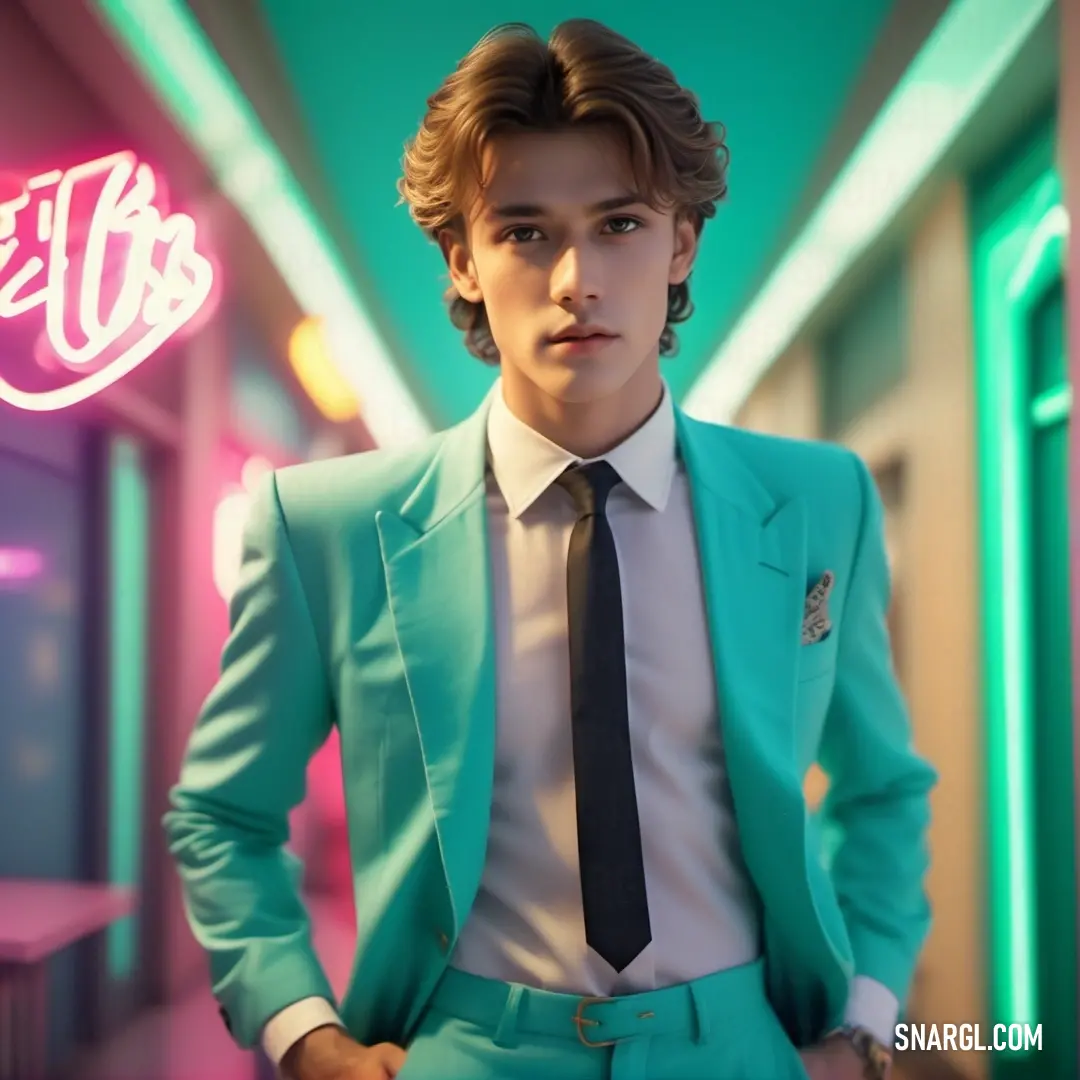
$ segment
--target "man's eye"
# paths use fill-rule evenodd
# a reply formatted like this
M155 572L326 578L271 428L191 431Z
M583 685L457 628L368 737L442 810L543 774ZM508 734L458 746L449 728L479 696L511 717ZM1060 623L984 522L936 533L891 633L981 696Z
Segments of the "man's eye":
M530 236L523 236L520 234L530 234L539 232L538 228L531 226L518 226L507 231L504 235L504 239L511 240L515 243L528 243Z
M616 235L623 235L635 231L640 228L642 223L636 219L631 217L622 216L618 217L609 218L606 223L609 226L619 226L612 229Z

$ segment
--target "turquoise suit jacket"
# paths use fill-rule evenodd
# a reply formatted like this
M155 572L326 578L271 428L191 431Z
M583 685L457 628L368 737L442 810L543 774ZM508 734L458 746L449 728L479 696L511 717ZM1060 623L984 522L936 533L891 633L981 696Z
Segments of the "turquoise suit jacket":
M495 675L484 478L487 402L473 417L416 445L286 468L269 477L253 502L221 676L197 722L165 824L193 932L209 956L213 989L237 1043L252 1047L272 1014L309 994L334 1000L354 1039L407 1044L472 905L483 869L491 804L495 739ZM770 1001L794 1042L805 1045L841 1019L852 975L872 976L904 1002L931 915L924 892L928 795L937 775L912 749L907 713L892 670L885 619L889 590L880 499L859 458L839 446L776 438L698 422L677 411L677 442L690 479L716 673L722 736L745 860L762 903ZM340 731L359 940L349 990L338 1003L312 949L308 915L298 894L300 864L286 850L288 814L304 798L306 766L335 723ZM800 644L805 595L827 568L835 573L830 634L815 645ZM804 774L817 759L832 779L824 809L812 815L804 799Z

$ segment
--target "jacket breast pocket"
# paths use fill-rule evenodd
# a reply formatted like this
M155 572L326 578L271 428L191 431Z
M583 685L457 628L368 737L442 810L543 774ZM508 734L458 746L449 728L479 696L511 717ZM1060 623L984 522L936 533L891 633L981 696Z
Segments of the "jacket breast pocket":
M799 655L798 682L802 683L824 676L834 669L837 657L837 635L835 629L817 643L800 646Z

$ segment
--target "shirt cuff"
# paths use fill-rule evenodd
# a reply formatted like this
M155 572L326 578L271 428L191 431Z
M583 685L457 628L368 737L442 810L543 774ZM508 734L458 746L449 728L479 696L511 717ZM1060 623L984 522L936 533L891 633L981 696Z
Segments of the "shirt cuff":
M275 1066L280 1066L281 1061L289 1049L302 1038L315 1029L329 1025L345 1027L330 1001L320 997L308 997L292 1004L274 1015L264 1026L261 1039L263 1050Z
M882 984L866 976L856 976L852 981L844 1016L844 1024L865 1029L891 1053L894 1047L895 1028L899 1015L899 1002L893 993Z

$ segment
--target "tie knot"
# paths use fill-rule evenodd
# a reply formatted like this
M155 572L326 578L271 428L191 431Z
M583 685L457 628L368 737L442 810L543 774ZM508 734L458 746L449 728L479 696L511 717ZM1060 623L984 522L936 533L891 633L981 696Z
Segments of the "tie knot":
M570 467L557 478L556 483L568 491L573 500L579 517L604 513L607 499L612 489L621 482L621 478L613 466L606 459Z

